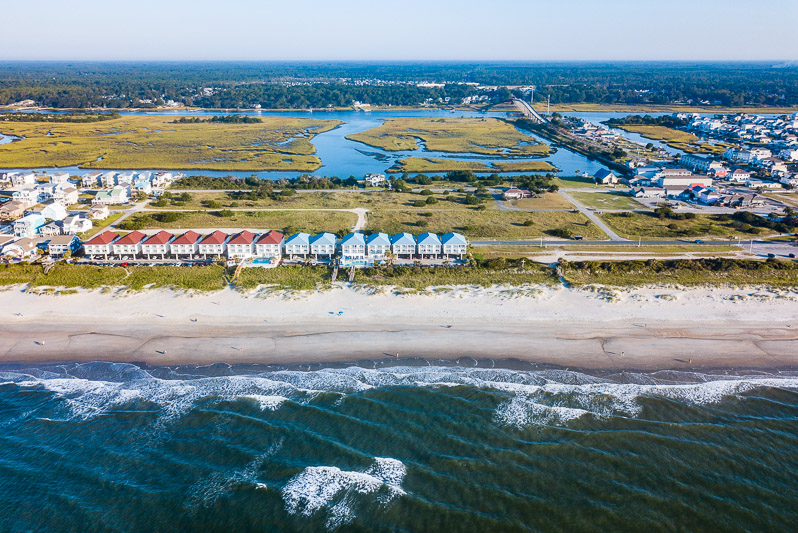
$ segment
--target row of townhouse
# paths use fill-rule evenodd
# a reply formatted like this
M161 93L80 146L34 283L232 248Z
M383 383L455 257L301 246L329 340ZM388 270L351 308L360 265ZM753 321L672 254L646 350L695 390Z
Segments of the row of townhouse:
M372 262L385 260L391 254L399 258L463 258L467 252L467 242L464 236L457 233L450 233L440 236L429 232L416 236L405 232L391 237L384 233L375 233L368 235L358 232L348 234L339 241L333 233L322 233L312 236L306 233L297 233L286 238L282 233L274 230L258 235L245 230L231 236L219 230L204 236L191 230L177 236L164 230L152 236L136 231L120 237L117 233L106 231L83 243L85 255L94 259L112 256L120 259L127 258L165 259L171 257L178 259L204 259L223 256L238 260L255 258L276 261L284 257L295 259L302 258L330 259L340 253L343 262Z

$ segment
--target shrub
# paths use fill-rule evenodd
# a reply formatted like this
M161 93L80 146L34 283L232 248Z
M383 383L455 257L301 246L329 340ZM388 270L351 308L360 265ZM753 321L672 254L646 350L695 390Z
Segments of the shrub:
M234 216L234 211L227 209L226 209L219 211L211 213L215 216L225 218L229 218Z
M554 228L556 229L549 230L548 233L553 236L566 239L570 239L573 237L573 233L569 229L565 228Z
M413 203L414 208L415 207L425 207L427 204L428 203L424 200L418 200Z
M217 209L221 207L221 203L215 200L205 200L204 203L205 207L212 209Z
M427 227L429 223L428 222L427 220L423 219L416 221L416 226L419 227Z
M531 226L535 225L534 224L533 220L530 219L523 222L523 225L527 227Z
M426 189L422 191L421 192L420 194L424 196L429 196L433 195L433 192L431 190L427 189Z
M428 205L432 205L437 203L438 201L435 197L431 196L428 196L425 202Z

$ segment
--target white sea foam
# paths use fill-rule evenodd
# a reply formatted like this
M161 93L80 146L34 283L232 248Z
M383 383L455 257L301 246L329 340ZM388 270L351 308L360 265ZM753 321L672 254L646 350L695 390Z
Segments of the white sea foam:
M291 514L300 514L309 516L321 511L326 510L326 524L329 529L334 529L352 520L355 516L353 507L358 503L357 495L376 495L376 501L384 504L404 494L401 484L406 474L406 467L397 459L376 457L373 465L364 472L346 471L330 466L307 467L285 485L282 492L286 510Z
M284 402L289 400L286 397L277 395L252 395L247 397L257 402L262 410L266 410L273 411L277 410Z

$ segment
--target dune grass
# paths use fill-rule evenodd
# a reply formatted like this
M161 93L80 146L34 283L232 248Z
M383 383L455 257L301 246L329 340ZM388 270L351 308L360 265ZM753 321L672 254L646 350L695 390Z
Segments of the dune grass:
M669 218L659 219L652 213L629 213L603 213L598 216L612 229L622 237L631 239L644 238L664 238L671 239L705 237L726 238L730 236L737 236L743 238L761 238L756 235L736 229L733 225L733 220L720 220L716 215L698 214L692 219L675 220Z
M544 193L537 197L524 198L515 200L504 200L505 204L520 209L573 209L576 207L561 195L556 193Z
M368 268L356 271L354 282L372 286L394 286L418 290L423 290L429 287L446 286L463 286L470 285L488 287L495 285L512 285L517 287L528 284L552 284L557 282L553 269L527 261L523 268L508 268L504 266L493 267L481 266L466 268L454 268L438 267L432 268L398 267Z
M568 193L578 202L585 206L595 209L626 210L638 210L645 209L645 206L634 199L623 191L593 192L572 191Z
M697 153L718 154L723 152L728 145L722 143L712 144L700 142L698 137L691 133L663 126L651 125L620 125L618 127L627 131L639 134L645 138L655 140L659 140L672 147L690 153Z
M418 138L422 140L427 150L436 151L493 155L532 156L544 156L549 154L548 146L540 143L534 138L521 132L506 122L492 118L443 118L421 117L387 118L382 125L363 132L349 135L346 138L389 151L415 150L419 148Z
M322 165L311 142L314 135L335 128L341 121L284 117L264 117L262 123L241 124L219 123L174 123L174 117L152 116L126 116L119 119L90 123L0 122L0 132L25 138L0 146L0 167L25 168L77 166L84 168L123 169L172 169L313 171Z

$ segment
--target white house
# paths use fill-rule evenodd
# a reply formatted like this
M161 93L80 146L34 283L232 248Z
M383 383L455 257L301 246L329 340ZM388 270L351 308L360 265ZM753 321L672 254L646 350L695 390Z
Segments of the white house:
M100 185L100 178L103 174L99 171L92 171L82 176L81 181L81 186L85 188L91 188L96 187Z
M69 235L69 234L74 235L79 233L83 233L92 229L93 225L92 221L84 214L78 214L74 215L70 215L65 218L62 223L62 233Z
M729 181L737 183L743 183L750 179L752 175L748 171L741 169L735 169L729 176Z
M106 258L112 251L112 243L119 238L118 234L111 231L105 231L95 236L88 241L84 242L83 245L85 255L93 258L97 256L102 256Z
M12 191L12 198L21 202L27 207L35 205L39 200L39 196L40 192L35 187L27 186L20 187Z
M108 205L123 204L128 202L129 196L128 189L126 188L117 186L110 191L99 191L92 201L92 205Z
M2 255L17 258L24 259L33 257L37 255L38 251L37 247L38 243L36 239L28 238L27 237L5 244L2 249Z
M56 185L60 185L64 187L70 185L69 178L69 174L65 172L58 172L50 175L49 180L50 183Z
M129 257L134 258L140 254L142 250L142 244L145 239L147 239L147 235L139 231L134 231L113 242L111 246L112 254L120 258Z
M58 222L53 221L42 226L39 230L39 235L45 237L59 235L63 232Z
M463 235L453 232L445 233L441 238L442 250L443 255L448 256L457 256L462 259L467 254L467 240Z
M53 200L58 203L65 207L78 203L79 198L79 194L78 190L74 187L69 186L64 188L57 191L53 194Z
M607 184L615 184L619 182L619 177L615 174L607 169L599 169L594 175L593 177L596 183Z
M305 257L310 253L310 235L306 233L298 233L288 237L285 241L284 247L285 255L292 257L298 256Z
M383 174L369 173L364 176L364 182L369 186L374 187L378 186L382 184L386 181L386 176Z
M391 241L389 236L384 233L373 233L366 239L366 253L369 259L374 260L380 260L385 259L386 255L391 249Z
M59 235L51 238L47 244L47 248L48 252L51 257L62 257L68 252L72 253L79 248L79 241L77 237L73 235Z
M423 257L426 256L439 256L442 251L442 244L440 239L435 233L421 233L417 239L417 253Z
M531 191L515 188L510 188L503 192L502 196L504 200L527 198L532 196Z
M416 241L413 235L405 232L393 236L391 240L391 245L392 253L397 257L412 257L416 252Z
M93 205L89 212L89 216L94 220L104 220L110 216L110 208L106 205Z
M248 231L244 230L232 237L227 243L227 258L244 259L251 258L254 254L255 235Z
M201 239L201 235L194 231L188 231L177 237L169 243L170 253L176 257L184 255L190 258L192 256L198 252L198 244Z
M116 184L122 186L128 186L132 185L135 176L133 172L123 172L116 175Z
M99 179L102 186L106 188L113 188L117 183L116 178L117 172L110 171L102 174Z
M141 253L149 259L152 255L160 256L163 260L170 252L170 248L169 243L174 239L174 235L166 231L161 231L147 239L141 245Z
M24 172L22 173L15 173L10 175L10 182L12 187L22 187L30 185L34 185L36 181L36 173Z
M282 255L282 251L284 240L284 235L280 232L271 229L270 231L260 236L260 237L255 244L255 255L260 258L275 258L279 259Z
M212 257L225 255L226 249L226 244L230 236L218 230L203 238L198 245L198 253L205 257L212 256Z
M325 232L312 236L309 240L310 253L317 258L323 256L332 257L335 253L337 240L334 234Z
M341 244L341 254L342 260L360 260L365 259L366 251L366 241L364 235L358 232L354 232L343 237Z
M38 234L40 228L45 225L45 218L39 213L30 213L14 222L14 232L15 236L24 238L28 237L32 237Z
M65 219L67 215L67 212L64 206L59 203L53 202L44 207L41 211L41 215L46 219L51 220L57 220L59 221Z

